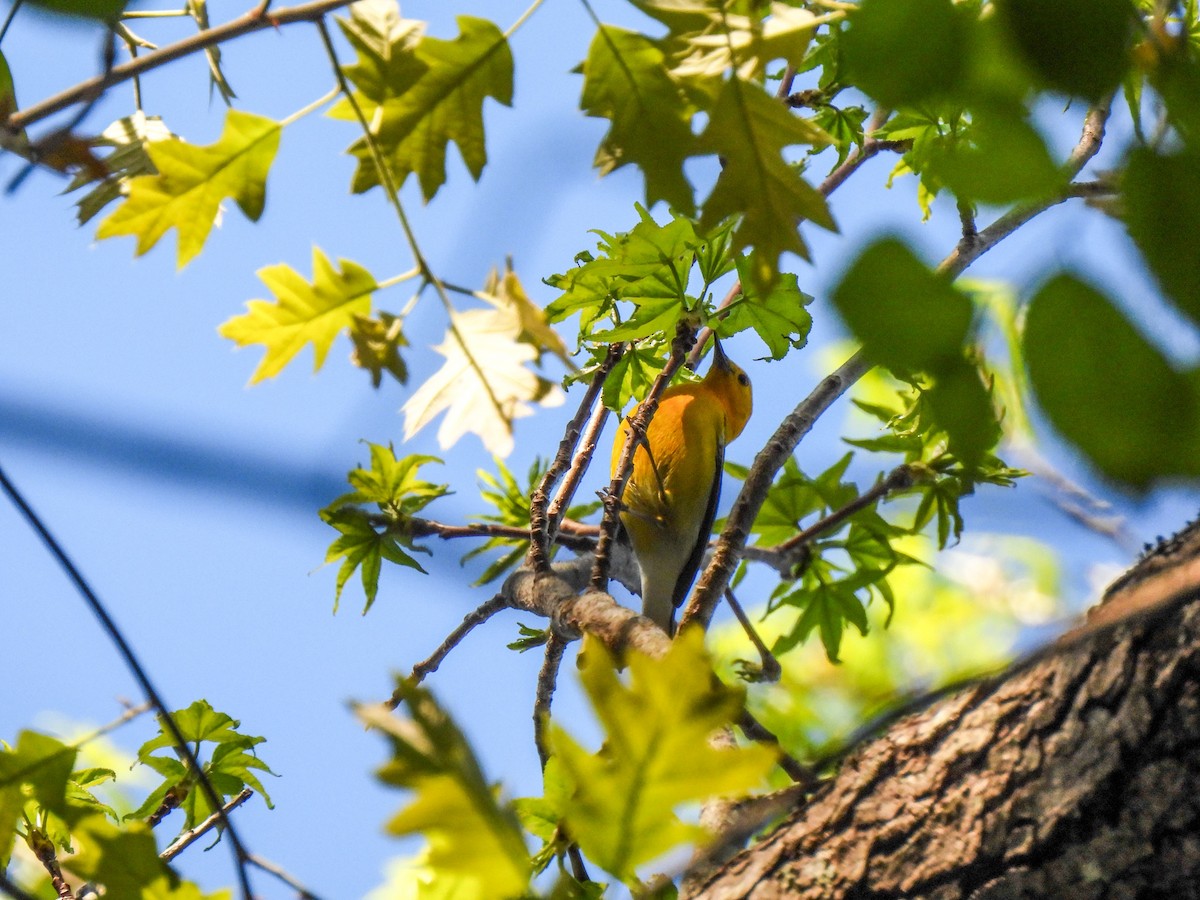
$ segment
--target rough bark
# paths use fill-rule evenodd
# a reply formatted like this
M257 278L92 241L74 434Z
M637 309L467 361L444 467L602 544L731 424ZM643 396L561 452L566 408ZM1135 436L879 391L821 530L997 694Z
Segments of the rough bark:
M1112 586L1084 625L1005 675L971 686L899 721L850 756L833 779L807 799L771 835L739 854L689 893L702 897L877 898L1099 898L1200 897L1200 523L1159 546Z

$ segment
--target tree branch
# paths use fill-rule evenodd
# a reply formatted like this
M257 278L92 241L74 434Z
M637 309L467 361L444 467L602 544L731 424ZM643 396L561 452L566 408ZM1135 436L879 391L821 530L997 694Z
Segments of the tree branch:
M193 828L180 834L159 856L165 861L170 862L185 849L223 820L221 816L226 815L248 800L253 794L253 790L245 788L222 807L220 812L215 812Z
M624 352L622 343L610 346L605 359L599 366L561 440L554 460L544 475L531 498L530 511L530 545L527 557L528 564L538 571L547 571L549 567L549 549L553 539L551 518L547 511L550 500L550 491L560 476L567 471L587 418L593 414L593 409L608 374Z
M447 637L429 657L414 666L408 680L410 684L419 684L430 674L436 671L449 653L477 626L487 621L497 613L508 607L508 602L499 593L465 616L462 622ZM397 690L386 703L389 709L396 709L403 700L401 693Z
M3 127L15 134L31 125L72 105L92 101L114 86L172 61L249 33L299 22L317 21L327 13L350 4L353 0L315 0L296 6L279 9L266 17L258 7L225 24L201 31L194 35L110 69L105 73L76 85L9 116Z
M551 629L545 647L543 664L538 675L533 713L535 744L543 771L551 755L546 729L548 722L558 674L567 644L566 640Z

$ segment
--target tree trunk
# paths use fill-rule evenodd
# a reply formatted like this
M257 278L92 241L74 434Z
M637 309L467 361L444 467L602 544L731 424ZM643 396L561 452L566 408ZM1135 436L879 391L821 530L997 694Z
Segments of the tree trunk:
M987 682L978 683L901 720L850 755L837 774L798 807L771 835L732 858L689 894L702 897L877 898L1169 898L1200 897L1200 523L1154 549L1108 590L1087 623L1032 659Z

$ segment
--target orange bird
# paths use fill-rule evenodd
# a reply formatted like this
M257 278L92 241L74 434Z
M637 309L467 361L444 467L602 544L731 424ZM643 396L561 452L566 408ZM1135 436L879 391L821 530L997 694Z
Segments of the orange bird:
M642 578L643 613L671 635L674 630L674 612L684 602L704 555L719 499L725 446L742 432L752 411L752 393L748 375L725 355L718 341L714 340L714 360L705 378L698 382L672 386L664 392L648 428L645 441L636 451L632 472L623 492L621 519L638 562ZM613 446L612 465L614 473L629 432L628 418L620 426Z

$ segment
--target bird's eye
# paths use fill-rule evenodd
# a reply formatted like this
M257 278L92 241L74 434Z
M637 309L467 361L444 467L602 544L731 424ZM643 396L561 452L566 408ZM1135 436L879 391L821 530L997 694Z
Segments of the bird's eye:
M744 373L738 373L738 382L743 386L749 386L749 380L748 376Z

